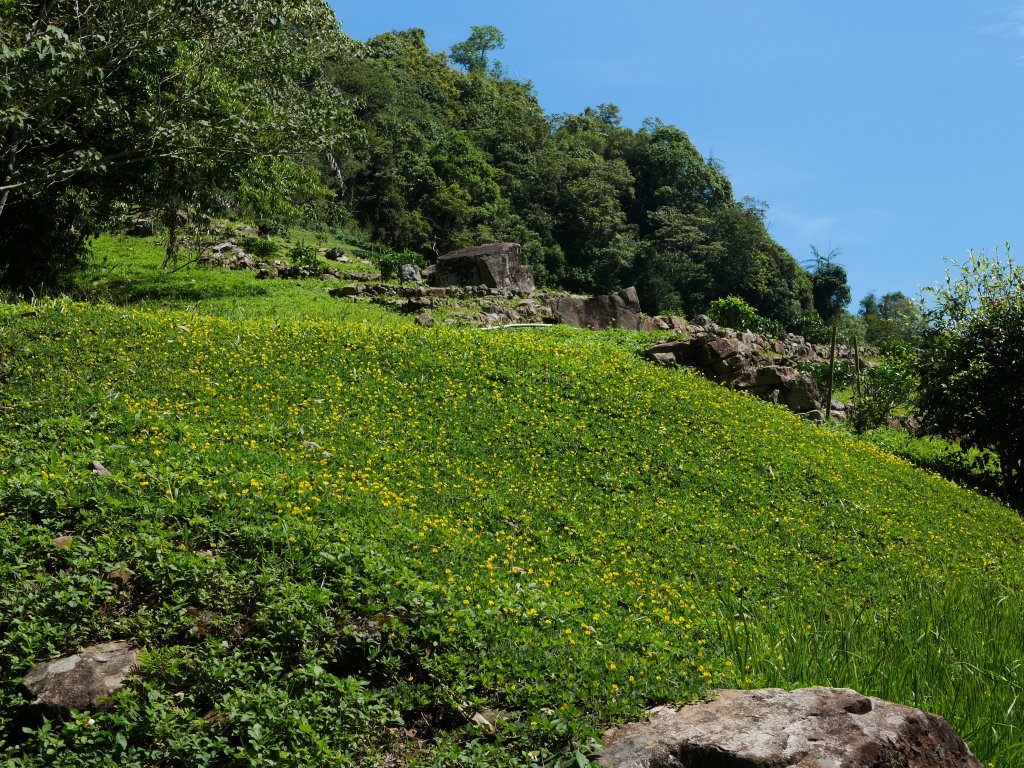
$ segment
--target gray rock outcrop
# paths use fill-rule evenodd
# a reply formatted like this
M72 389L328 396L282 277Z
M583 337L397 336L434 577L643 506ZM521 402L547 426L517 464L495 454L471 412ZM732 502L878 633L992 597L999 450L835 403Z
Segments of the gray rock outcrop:
M33 697L31 704L64 711L103 708L108 697L123 687L126 679L138 662L139 651L135 643L130 641L116 641L94 645L83 649L80 653L36 664L24 678L23 685Z
M637 331L644 328L645 322L641 312L638 296L635 288L630 287L614 294L589 297L566 296L554 299L550 307L556 319L561 323L575 327L596 330L604 330L614 328Z
M719 691L713 701L692 704L679 709L658 708L647 722L629 724L604 734L604 752L598 763L605 768L868 768L980 768L980 764L946 720L920 710L861 695L851 689L809 688L790 692L779 689L744 691Z
M456 286L484 286L490 288L528 293L536 289L531 268L523 262L521 245L513 243L496 243L452 252L439 257L432 276L433 284L441 287Z

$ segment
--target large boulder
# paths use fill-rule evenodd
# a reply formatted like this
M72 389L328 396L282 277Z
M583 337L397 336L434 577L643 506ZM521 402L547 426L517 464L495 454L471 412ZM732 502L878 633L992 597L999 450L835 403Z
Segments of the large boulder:
M513 243L497 243L451 252L440 257L430 278L439 287L458 286L486 286L494 289L526 293L536 290L531 268L523 262L521 245Z
M559 322L573 327L600 330L615 328L630 330L642 330L645 324L636 290L633 286L613 294L591 297L566 296L553 299L551 305L552 313Z
M126 679L138 662L139 649L132 641L114 641L86 647L79 653L36 664L24 678L23 683L28 692L33 696L32 704L62 711L104 708L107 697L123 687Z
M603 754L598 763L604 768L865 768L978 768L982 766L949 724L936 715L876 698L868 698L850 689L810 688L788 692L777 688L748 691L718 691L715 699L678 708L658 708L647 722L630 724L605 733Z

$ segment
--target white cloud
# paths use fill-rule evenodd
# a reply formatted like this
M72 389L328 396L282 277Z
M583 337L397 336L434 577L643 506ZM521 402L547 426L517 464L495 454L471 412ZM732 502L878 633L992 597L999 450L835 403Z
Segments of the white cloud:
M792 211L777 208L769 210L770 225L779 225L786 230L787 239L810 243L833 233L839 220L836 216L828 215L805 215Z
M1001 14L1003 18L1001 20L983 27L981 31L982 34L999 36L1014 39L1024 39L1024 4L1006 11Z

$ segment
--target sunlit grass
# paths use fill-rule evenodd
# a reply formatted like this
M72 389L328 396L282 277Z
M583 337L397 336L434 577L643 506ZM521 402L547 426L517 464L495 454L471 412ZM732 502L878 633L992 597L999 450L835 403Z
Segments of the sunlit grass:
M155 654L114 713L98 716L93 750L135 761L160 733L171 761L303 765L336 761L366 764L390 749L416 764L450 764L458 754L481 765L555 764L587 746L602 727L665 701L689 701L711 687L839 684L933 710L954 723L983 759L1021 766L1020 676L1024 525L1015 512L923 472L856 438L808 425L779 408L721 389L686 371L668 371L639 360L624 338L562 329L540 333L493 333L267 317L240 321L188 312L43 302L0 308L0 616L9 616L0 643L0 722L16 722L19 678L29 663L102 638L136 636ZM77 720L5 748L34 766L54 744L73 744L82 732ZM510 713L496 735L471 725L471 715L488 706ZM106 575L121 564L137 575L126 591ZM90 460L103 461L113 478L92 475ZM49 541L71 535L74 546L57 552ZM195 610L213 615L199 632ZM334 719L316 714L329 699Z

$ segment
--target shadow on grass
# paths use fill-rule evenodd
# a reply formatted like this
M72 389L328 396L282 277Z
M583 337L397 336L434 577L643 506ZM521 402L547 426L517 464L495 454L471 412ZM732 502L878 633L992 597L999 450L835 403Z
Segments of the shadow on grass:
M115 304L131 304L151 301L170 302L196 302L232 298L244 299L269 296L268 288L259 285L190 279L173 279L166 275L150 276L139 276L117 277L91 287L79 286L75 298L86 298L93 301L99 300Z

